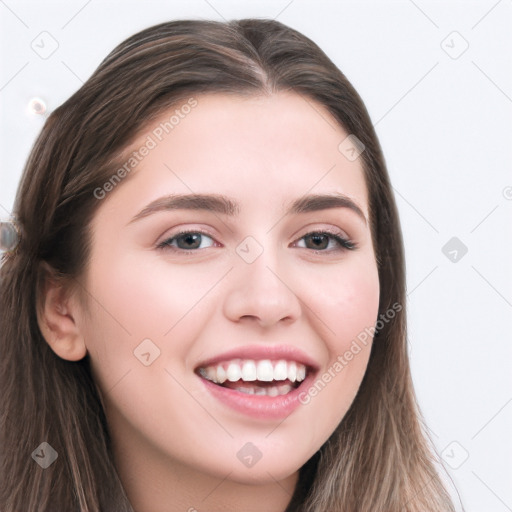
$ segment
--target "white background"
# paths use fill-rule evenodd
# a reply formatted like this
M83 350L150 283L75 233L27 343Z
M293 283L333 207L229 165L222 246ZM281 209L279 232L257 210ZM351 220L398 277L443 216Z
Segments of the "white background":
M250 17L273 17L312 38L346 75L364 99L381 141L395 191L403 228L407 259L410 356L417 395L434 443L461 496L464 509L471 512L512 512L512 379L511 375L512 263L511 223L512 213L512 61L512 9L511 0L468 2L416 1L340 2L289 0L266 2L210 0L151 2L83 0L48 2L0 0L0 218L8 218L21 172L33 142L49 112L75 92L113 47L130 35L153 24L177 18L228 19ZM48 110L44 116L31 113L26 108L33 97L43 98ZM55 52L43 59L32 47L44 46L48 52L55 45ZM457 246L441 250L452 237L458 237ZM461 257L460 243L469 250Z

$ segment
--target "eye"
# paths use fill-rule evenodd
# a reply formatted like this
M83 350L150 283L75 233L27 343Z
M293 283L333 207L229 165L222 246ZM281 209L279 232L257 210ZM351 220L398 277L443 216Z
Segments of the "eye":
M157 247L162 249L171 247L170 248L187 251L207 248L212 246L216 243L211 237L199 231L190 231L188 232L181 232L159 243Z
M297 247L305 248L323 252L330 252L340 250L352 250L356 248L356 244L347 238L340 235L324 231L319 231L305 234L297 243Z

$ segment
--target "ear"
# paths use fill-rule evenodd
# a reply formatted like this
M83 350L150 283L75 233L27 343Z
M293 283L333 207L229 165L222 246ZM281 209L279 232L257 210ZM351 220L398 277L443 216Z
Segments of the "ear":
M37 316L39 327L46 341L55 353L64 360L77 361L86 356L87 350L84 337L80 330L77 322L79 311L79 304L61 282L48 278L43 287Z

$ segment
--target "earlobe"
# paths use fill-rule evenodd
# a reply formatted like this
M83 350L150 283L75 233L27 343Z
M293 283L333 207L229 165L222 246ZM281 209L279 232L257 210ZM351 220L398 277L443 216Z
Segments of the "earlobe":
M54 352L63 359L71 361L77 361L82 359L87 353L84 337L77 322L78 306L69 294L67 294L63 285L49 280L46 285L37 315L39 327L44 338Z

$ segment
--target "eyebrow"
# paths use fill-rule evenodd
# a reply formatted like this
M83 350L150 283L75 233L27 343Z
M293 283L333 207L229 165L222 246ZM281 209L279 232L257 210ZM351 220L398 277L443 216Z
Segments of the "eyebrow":
M230 216L238 216L241 210L239 203L225 196L216 194L186 194L184 195L170 195L159 198L146 205L140 212L133 217L129 224L153 214L160 212L180 209L193 210L203 210L225 215ZM293 201L285 213L285 215L306 213L335 208L346 208L355 212L367 225L367 220L361 208L350 198L343 194L337 193L335 194L317 194L304 196Z

